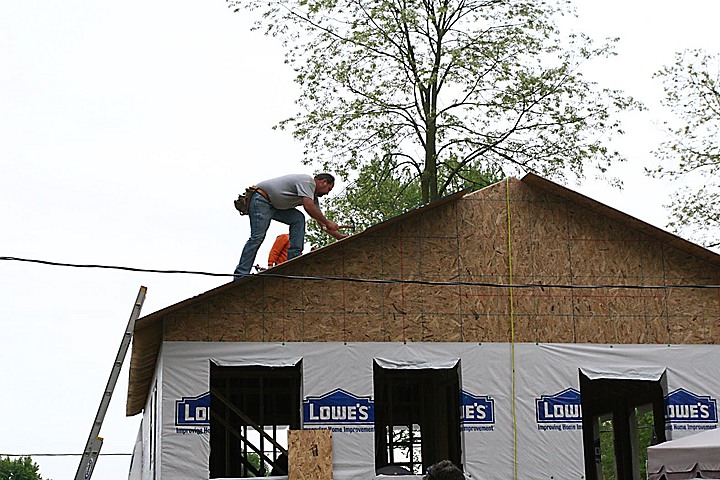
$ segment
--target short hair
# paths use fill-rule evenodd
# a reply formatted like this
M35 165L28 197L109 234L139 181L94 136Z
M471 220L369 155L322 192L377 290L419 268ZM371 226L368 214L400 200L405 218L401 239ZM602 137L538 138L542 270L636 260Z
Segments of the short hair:
M314 176L314 179L320 181L324 180L329 184L334 184L335 180L334 176L328 173L321 173Z
M427 480L465 480L464 475L460 469L449 460L444 460L428 467L424 478Z

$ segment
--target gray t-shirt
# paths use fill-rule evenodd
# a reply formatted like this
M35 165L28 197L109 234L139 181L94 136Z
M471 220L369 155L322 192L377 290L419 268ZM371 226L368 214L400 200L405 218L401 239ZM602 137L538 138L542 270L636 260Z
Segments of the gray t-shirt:
M256 186L268 194L271 203L276 209L285 210L293 208L302 205L304 196L313 200L315 204L319 206L315 193L315 180L311 175L301 174L291 174L263 181Z

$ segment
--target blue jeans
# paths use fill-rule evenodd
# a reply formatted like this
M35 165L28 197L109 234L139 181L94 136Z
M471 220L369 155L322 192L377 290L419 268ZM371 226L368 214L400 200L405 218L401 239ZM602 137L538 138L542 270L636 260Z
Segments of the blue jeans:
M294 208L283 210L276 209L263 196L256 192L251 197L248 214L250 221L251 235L244 247L238 264L234 273L238 275L248 275L254 263L257 252L265 238L271 219L289 225L289 246L287 258L289 260L298 256L302 253L305 231L305 216L298 210ZM235 277L234 280L239 280L243 277Z

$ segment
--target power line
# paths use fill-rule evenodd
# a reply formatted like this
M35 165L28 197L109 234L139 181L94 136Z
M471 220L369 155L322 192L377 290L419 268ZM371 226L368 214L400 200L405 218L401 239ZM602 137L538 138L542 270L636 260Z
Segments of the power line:
M59 457L78 456L82 456L82 453L36 453L18 454L14 454L0 453L0 458L5 457ZM132 456L132 453L100 453L99 456Z
M110 269L137 272L171 274L186 274L219 277L260 277L310 281L331 281L378 284L409 284L429 286L468 286L498 288L537 288L560 289L626 289L649 290L690 289L720 289L720 285L708 284L641 285L637 284L587 284L583 285L573 284L525 283L516 284L512 283L477 282L469 281L442 281L399 279L382 279L326 276L284 275L265 272L254 274L240 275L199 271L150 269L124 266L93 264L79 264L15 257L0 257L0 260L34 263L53 266L80 268L87 268Z
M0 257L0 260L9 261L27 262L53 266L84 268L110 269L136 272L155 273L178 274L189 274L222 277L220 276L232 277L236 275L230 274L223 274L199 271L173 270L149 269L132 267L108 265L96 264L79 264L59 262L35 259L31 259L15 257Z

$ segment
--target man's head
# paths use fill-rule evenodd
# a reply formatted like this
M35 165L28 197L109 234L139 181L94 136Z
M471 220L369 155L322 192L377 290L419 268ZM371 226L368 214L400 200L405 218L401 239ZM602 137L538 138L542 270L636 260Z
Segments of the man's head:
M426 480L466 480L461 470L450 461L448 460L443 460L429 467L424 478Z
M331 174L325 173L321 173L314 176L316 186L315 191L316 196L320 197L325 195L331 191L333 187L335 182L335 178Z

